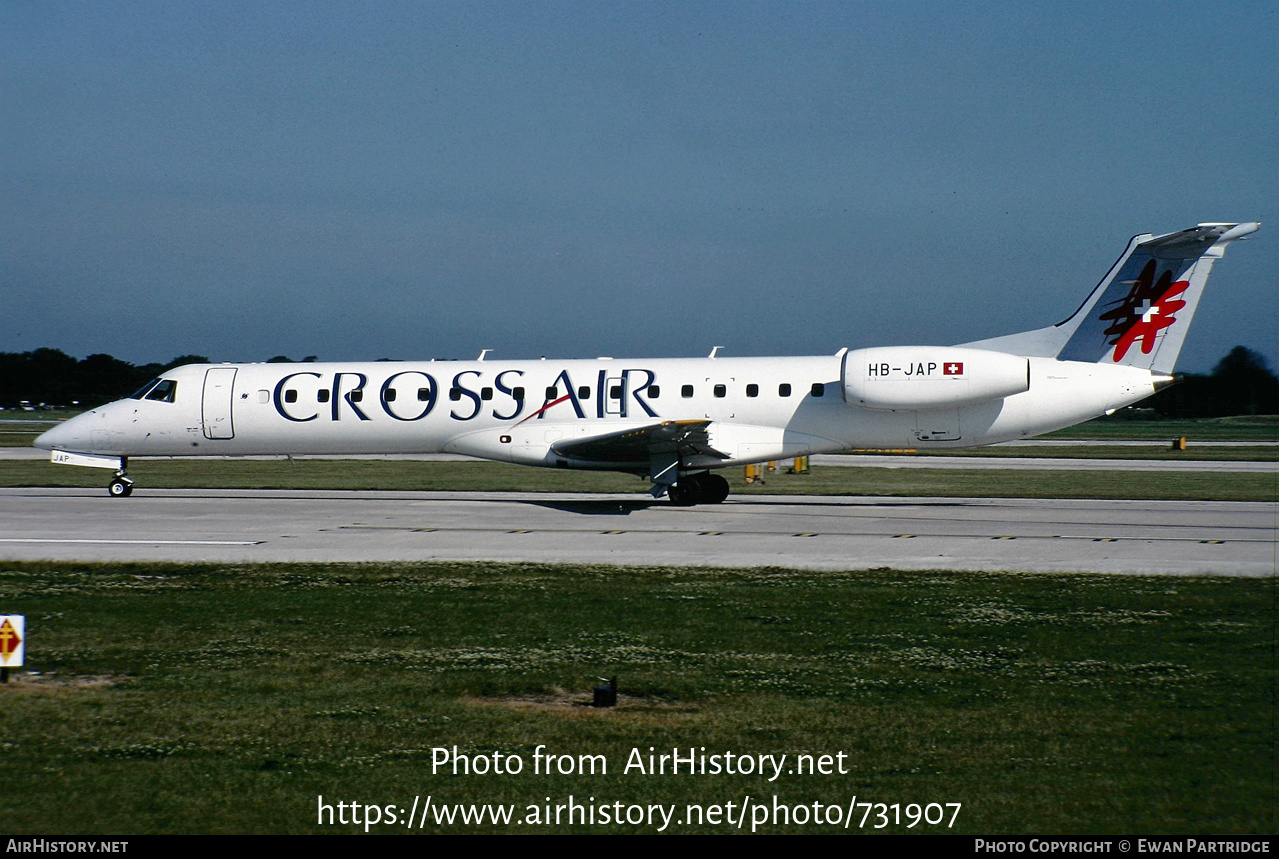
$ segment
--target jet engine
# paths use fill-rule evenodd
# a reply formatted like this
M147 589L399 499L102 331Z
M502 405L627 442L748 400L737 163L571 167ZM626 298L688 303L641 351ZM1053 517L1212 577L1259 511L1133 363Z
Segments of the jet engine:
M845 353L841 373L844 400L851 405L874 410L924 410L950 408L1001 398L1028 391L1030 383L1030 363L1028 358L999 352L959 347L918 346L861 349Z

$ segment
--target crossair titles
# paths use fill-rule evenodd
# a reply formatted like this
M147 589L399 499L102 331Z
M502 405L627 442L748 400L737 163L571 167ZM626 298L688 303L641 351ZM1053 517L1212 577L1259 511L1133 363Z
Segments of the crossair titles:
M470 369L455 373L448 388L442 389L435 375L421 370L404 370L390 375L378 385L362 372L340 371L328 374L304 370L284 376L274 386L272 401L278 414L289 422L302 423L318 420L349 420L370 421L379 415L403 422L421 421L431 415L444 397L451 403L447 417L458 422L472 421L485 413L502 422L521 418L530 402L526 397L525 370L509 369L492 374L491 381L482 370ZM655 419L659 416L645 395L657 377L651 369L630 368L617 371L599 369L593 385L577 385L567 369L561 370L546 390L555 389L556 397L544 397L540 406L522 419L543 419L551 408L560 406L571 407L577 418L616 416L623 418L641 413ZM306 406L297 389L303 387L315 393ZM376 401L367 395L376 392Z

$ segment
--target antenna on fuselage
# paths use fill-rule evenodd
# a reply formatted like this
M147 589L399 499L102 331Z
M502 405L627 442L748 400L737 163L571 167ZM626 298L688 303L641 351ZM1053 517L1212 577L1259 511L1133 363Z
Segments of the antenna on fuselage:
M490 352L494 350L490 349L483 349L477 359L477 361L484 361L486 356Z
M714 346L711 351L708 357L713 359L716 358L718 350L724 347L720 346Z

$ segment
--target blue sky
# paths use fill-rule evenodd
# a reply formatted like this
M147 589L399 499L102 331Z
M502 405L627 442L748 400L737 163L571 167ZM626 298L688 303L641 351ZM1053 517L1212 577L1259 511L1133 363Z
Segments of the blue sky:
M834 353L841 346L958 342L1051 324L1071 313L1135 233L1179 230L1201 221L1271 220L1252 241L1234 245L1216 268L1178 369L1206 371L1236 343L1258 350L1279 368L1279 220L1279 3L446 3L4 2L0 12L0 352L55 347L79 356L102 351L140 364L194 352L222 360L473 357L486 347L497 357L688 356Z

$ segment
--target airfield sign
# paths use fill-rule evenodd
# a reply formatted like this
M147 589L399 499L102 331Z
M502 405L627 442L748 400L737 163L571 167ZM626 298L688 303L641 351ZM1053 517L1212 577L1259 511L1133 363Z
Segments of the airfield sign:
M23 663L25 647L25 617L21 615L0 616L0 666L6 669L12 667L21 667Z

